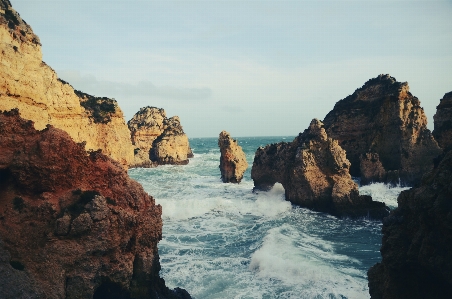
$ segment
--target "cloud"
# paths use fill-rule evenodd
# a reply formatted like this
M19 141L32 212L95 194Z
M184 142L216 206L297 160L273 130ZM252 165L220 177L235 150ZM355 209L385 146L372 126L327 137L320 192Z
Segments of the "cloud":
M79 71L59 71L59 77L64 80L70 83L74 88L96 96L121 97L138 96L150 98L158 98L176 100L187 100L191 101L198 100L205 100L211 98L212 94L212 90L209 88L191 88L168 86L157 86L148 81L142 81L135 84L121 83L109 81L99 81L95 76L89 75L81 75Z

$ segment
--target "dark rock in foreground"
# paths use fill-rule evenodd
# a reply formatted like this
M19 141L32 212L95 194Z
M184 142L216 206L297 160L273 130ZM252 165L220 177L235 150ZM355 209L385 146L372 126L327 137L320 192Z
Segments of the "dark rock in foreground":
M344 149L351 164L350 172L353 176L361 178L361 184L367 184L373 182L402 183L413 185L419 182L424 174L433 168L433 159L442 152L427 127L427 119L418 99L410 93L408 84L399 82L394 78L387 75L380 75L368 81L351 95L337 102L333 110L328 113L324 120L325 128L329 137L339 141L339 145Z
M437 107L437 111L434 117L434 128L433 135L437 141L440 147L447 150L452 149L452 92L450 92L445 94L443 98L440 101L440 103Z
M372 201L371 196L360 196L357 185L351 178L349 171L350 163L346 157L345 151L339 146L338 142L328 137L321 122L314 119L308 128L290 143L283 142L269 145L256 151L251 174L256 189L268 190L277 182L281 183L285 189L285 198L295 204L318 211L325 212L338 216L355 217L364 217L368 216L375 219L381 219L389 214L389 210L384 203Z
M191 298L185 291L178 289L174 291L168 289L159 275L160 266L157 245L162 236L161 206L155 204L154 199L148 195L138 183L130 179L122 166L99 151L85 152L83 143L76 144L67 133L51 126L41 131L34 130L33 122L20 119L17 109L10 112L0 113L0 298Z
M452 151L449 151L438 165L423 181L420 187L404 191L399 195L397 208L383 221L383 240L381 250L382 262L373 266L368 272L370 294L372 299L387 298L385 299L406 298L414 299L421 298L451 298L452 285Z

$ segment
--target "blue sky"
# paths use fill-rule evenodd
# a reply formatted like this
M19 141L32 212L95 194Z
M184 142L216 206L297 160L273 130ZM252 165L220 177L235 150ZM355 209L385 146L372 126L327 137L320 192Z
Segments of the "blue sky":
M142 106L154 106L164 108L168 116L179 115L188 137L214 137L226 129L233 136L265 136L296 135L307 127L312 118L323 119L337 101L352 93L369 79L383 73L388 73L400 81L408 81L411 92L420 99L429 120L429 128L433 129L433 116L436 106L444 94L452 90L452 1L190 1L40 0L10 0L13 6L41 39L44 61L75 88L94 95L113 97L118 101L128 121Z

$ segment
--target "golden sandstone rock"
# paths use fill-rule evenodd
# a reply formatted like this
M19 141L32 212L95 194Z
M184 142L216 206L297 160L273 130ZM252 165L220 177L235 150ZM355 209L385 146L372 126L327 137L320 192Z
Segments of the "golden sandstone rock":
M42 61L41 45L38 38L33 32L31 28L10 5L9 1L2 1L0 7L0 49L1 53L0 68L0 110L10 110L18 107L22 118L34 121L35 128L39 130L50 124L67 132L77 142L86 142L86 150L95 150L100 149L107 155L118 161L125 167L133 161L133 149L130 139L130 134L125 123L122 112L115 101L107 98L96 98L83 93L74 91L71 85L59 79L55 71Z
M243 177L244 173L248 167L245 154L242 149L238 144L236 140L232 139L229 133L225 131L222 131L219 136L218 143L220 150L221 154L220 161L220 168L222 181L226 183L240 183Z

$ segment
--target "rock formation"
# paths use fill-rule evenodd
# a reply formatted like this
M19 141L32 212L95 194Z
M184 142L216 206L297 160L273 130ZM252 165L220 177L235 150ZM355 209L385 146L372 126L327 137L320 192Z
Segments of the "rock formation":
M134 151L135 155L134 161L131 167L152 167L164 164L174 164L183 165L189 162L188 158L194 157L189 145L188 138L184 132L177 115L168 119L164 110L157 108L148 106L140 109L128 123L128 126L131 133L131 139L135 149Z
M437 107L437 111L434 117L434 128L433 135L441 148L446 149L452 149L452 92L450 92L445 94L443 98L440 101L440 103Z
M241 146L239 146L236 140L232 139L229 133L223 130L219 135L218 144L221 153L220 160L220 164L221 178L224 183L240 183L243 177L244 173L248 167L245 154L243 151Z
M433 166L433 159L442 152L427 127L427 119L418 99L410 93L408 84L397 82L395 78L385 75L381 75L368 81L351 95L337 102L333 110L328 113L324 120L325 128L329 137L339 141L340 146L344 149L351 164L350 172L353 176L360 177L363 184L378 181L398 183L400 179L403 183L414 184L420 181L423 174L431 170Z
M371 196L360 196L357 185L351 178L349 171L350 163L347 159L345 152L339 145L337 141L328 137L322 123L314 118L308 128L290 143L284 142L268 145L264 148L259 148L256 152L252 168L251 175L256 189L267 190L277 182L281 183L285 190L286 199L295 204L318 211L330 213L334 215L354 217L369 216L373 218L380 219L388 215L388 210L384 203L372 201Z
M404 191L398 196L398 207L383 221L383 239L381 249L382 261L371 268L368 272L370 296L375 299L409 298L413 299L430 298L450 298L450 291L452 287L452 160L452 151L448 151L430 174L424 177L419 187Z
M170 291L158 274L160 269L157 245L162 236L161 206L155 204L154 199L147 194L138 183L129 178L125 169L117 162L97 151L86 152L84 143L75 143L66 132L49 125L41 131L35 130L33 122L20 118L17 109L9 112L0 113L0 294L4 298L191 298L184 290Z
M103 153L108 155L125 166L133 161L133 148L130 141L130 134L125 123L122 112L115 100L104 98L98 98L76 91L66 82L60 80L55 72L42 61L41 45L39 39L33 32L31 28L12 7L8 0L0 0L0 48L1 52L0 69L0 110L7 110L18 108L22 117L34 121L35 129L42 129L50 124L67 132L77 142L86 141L86 150L102 149Z

